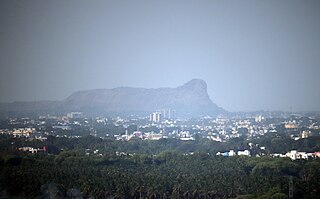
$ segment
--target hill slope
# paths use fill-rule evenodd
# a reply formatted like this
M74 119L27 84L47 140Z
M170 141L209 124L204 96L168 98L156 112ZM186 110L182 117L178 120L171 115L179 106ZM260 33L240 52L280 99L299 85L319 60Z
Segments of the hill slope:
M64 100L60 101L53 101L49 103L39 102L19 102L19 107L16 106L18 102L12 103L8 103L0 105L0 110L13 111L28 111L32 110L38 112L50 111L57 112L80 111L90 114L137 114L141 113L146 114L161 109L174 109L177 116L185 116L189 117L205 115L215 115L224 111L212 102L208 95L205 81L197 79L193 79L185 84L176 88L164 88L150 89L140 88L122 87L111 89L100 89L83 91L79 91L74 93Z

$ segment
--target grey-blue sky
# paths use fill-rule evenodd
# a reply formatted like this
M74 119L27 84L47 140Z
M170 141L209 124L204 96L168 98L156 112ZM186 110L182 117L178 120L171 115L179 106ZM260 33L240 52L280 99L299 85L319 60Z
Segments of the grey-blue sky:
M125 86L153 88L160 87L176 87L194 78L200 78L207 81L210 98L220 106L230 111L267 110L305 110L320 110L320 1L315 0L305 1L286 0L280 1L137 1L32 1L1 0L0 5L0 18L1 22L0 39L0 64L1 68L0 79L0 101L63 99L73 92L79 90Z

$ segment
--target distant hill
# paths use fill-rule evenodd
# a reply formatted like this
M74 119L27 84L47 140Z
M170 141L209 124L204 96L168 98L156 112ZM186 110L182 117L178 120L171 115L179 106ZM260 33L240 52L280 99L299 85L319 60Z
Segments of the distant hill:
M0 112L9 112L13 113L18 112L35 112L39 113L50 112L54 112L59 113L73 111L81 111L90 115L101 114L142 114L146 114L161 109L171 109L175 110L177 116L192 117L207 115L216 115L225 111L212 102L207 93L207 85L205 81L197 79L193 79L185 84L176 88L160 88L152 89L140 88L122 87L111 89L101 89L81 91L75 92L64 100L60 101L23 102L5 103L0 104Z

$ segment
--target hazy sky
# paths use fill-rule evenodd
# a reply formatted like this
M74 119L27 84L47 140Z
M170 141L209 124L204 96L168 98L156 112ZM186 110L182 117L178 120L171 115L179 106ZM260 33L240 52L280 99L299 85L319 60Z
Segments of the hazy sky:
M97 88L111 88L122 86L154 88L161 87L176 87L194 78L200 78L207 82L209 95L216 104L230 111L267 110L289 110L291 106L293 111L304 110L320 110L320 0L297 1L293 0L255 1L190 1L186 0L176 1L169 0L159 1L82 1L78 0L58 1L29 1L0 0L0 102L28 100L64 99L74 91Z

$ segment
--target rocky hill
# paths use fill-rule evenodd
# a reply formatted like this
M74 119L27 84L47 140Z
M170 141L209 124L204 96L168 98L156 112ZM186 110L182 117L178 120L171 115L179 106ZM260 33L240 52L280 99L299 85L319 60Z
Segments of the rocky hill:
M193 79L185 84L176 88L162 88L150 89L140 88L122 87L111 89L102 89L79 91L74 93L64 100L60 101L36 102L20 102L1 104L0 107L0 111L25 111L46 112L50 111L57 112L80 111L89 114L146 114L161 109L171 109L175 110L177 116L183 116L192 117L204 115L216 115L225 111L212 102L207 93L207 85L205 81L197 79Z

